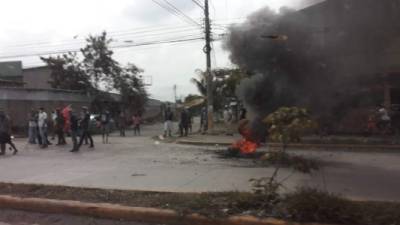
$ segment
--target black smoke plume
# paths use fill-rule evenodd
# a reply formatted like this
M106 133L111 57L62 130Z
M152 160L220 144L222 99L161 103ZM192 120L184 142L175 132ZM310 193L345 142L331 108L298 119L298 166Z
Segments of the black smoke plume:
M385 65L385 53L399 36L400 30L395 26L400 24L400 5L398 0L377 1L373 0L331 0L301 11L296 11L286 8L276 12L266 7L250 15L245 23L231 27L229 36L225 43L225 47L230 53L230 58L233 63L248 71L252 71L255 75L243 81L238 88L237 94L245 103L249 110L261 118L281 106L300 106L309 108L317 116L337 120L344 115L349 108L375 105L382 102L383 95L378 95L371 92L370 84L376 82ZM397 1L397 9L392 7ZM289 38L275 38L280 36Z

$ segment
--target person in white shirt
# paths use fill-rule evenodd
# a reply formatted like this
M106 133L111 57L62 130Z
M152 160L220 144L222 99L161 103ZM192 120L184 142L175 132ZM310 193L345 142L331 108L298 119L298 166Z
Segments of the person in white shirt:
M389 132L391 123L391 119L389 115L389 111L383 106L381 106L381 107L378 111L378 112L380 116L380 127L381 131L383 134L387 134Z
M39 107L38 122L39 132L42 144L42 146L40 147L44 148L48 147L47 132L47 121L48 117L46 112L45 112L43 107L41 107L40 109Z

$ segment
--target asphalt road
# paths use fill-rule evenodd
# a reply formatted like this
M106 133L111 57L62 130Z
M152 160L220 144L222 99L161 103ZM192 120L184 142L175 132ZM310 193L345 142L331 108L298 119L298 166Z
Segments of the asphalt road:
M70 153L71 145L62 147L54 146L44 150L35 145L28 145L25 138L16 140L17 145L20 149L20 153L15 156L9 154L0 158L0 181L22 183L37 183L106 188L184 192L229 191L249 191L253 190L248 179L272 176L274 169L257 166L250 159L233 159L219 158L215 153L216 147L185 146L173 144L165 144L154 141L151 137L161 133L162 124L143 128L143 136L134 138L132 132L128 132L128 137L119 137L115 135L110 138L110 144L102 144L99 136L95 137L95 150L83 146L79 153ZM280 170L278 180L287 178L284 184L286 191L291 191L298 187L305 186L312 186L356 199L371 200L389 200L400 201L400 153L387 152L371 153L352 152L336 150L337 151L294 151L294 153L316 158L323 162L323 167L312 175L296 173L289 169Z

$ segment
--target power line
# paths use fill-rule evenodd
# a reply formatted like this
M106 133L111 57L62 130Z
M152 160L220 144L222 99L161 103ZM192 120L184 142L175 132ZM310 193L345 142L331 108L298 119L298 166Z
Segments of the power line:
M205 38L199 37L193 37L191 38L182 39L168 40L162 40L158 41L146 42L134 44L126 44L122 45L110 46L110 49L114 49L125 48L143 46L154 45L159 44L176 43L194 41L202 40ZM81 50L79 49L63 49L65 50L51 51L32 53L30 53L14 55L0 55L0 59L15 58L27 57L36 56L47 55L58 54L62 54L70 52L77 52Z
M111 32L107 32L112 38L125 36L138 34L138 36L146 36L147 32L149 36L161 34L160 35L167 33L182 32L185 30L188 31L196 28L185 25L186 26L182 26L161 25L163 26L152 26L129 29ZM64 43L75 43L77 44L85 42L86 38L80 38L76 39L67 39L55 41L48 40L42 41L44 40L38 40L34 42L22 42L17 44L2 46L4 48L9 48L28 47L33 45L36 46L48 45L52 46L57 45ZM225 29L225 27L236 23L221 24L215 23L212 26L219 27L221 27L216 29ZM232 19L226 19L229 20L237 20L243 18L234 18ZM158 33L165 30L167 32ZM221 20L216 20L216 22Z
M189 20L181 15L175 10L170 7L168 7L168 5L163 4L155 0L151 0L159 6L164 9L170 13L174 15L185 22L190 24L193 25L198 26L198 25L202 26L201 25L194 21L194 24L191 18L190 20Z
M114 42L111 44L116 44L125 43L129 44L132 43L136 43L146 41L156 41L161 39L159 38L178 38L190 36L198 36L203 35L199 32L183 32L179 33L171 34L166 34L160 35L158 34L142 36L136 36L132 37L128 36L125 40L117 41L119 42ZM39 51L49 49L57 49L69 47L83 47L85 46L87 42L81 42L73 43L51 44L49 45L35 46L20 48L9 50L3 50L3 53L7 52L9 54L12 52L16 52Z
M171 7L179 14L183 16L194 23L195 24L197 24L201 29L202 27L202 25L196 21L192 19L192 18L188 16L180 10L174 5L167 0L164 0L165 4L166 3Z
M198 30L192 27L184 27L180 28L171 28L167 29L153 30L138 32L132 32L122 33L114 35L110 35L111 38L123 38L121 37L129 38L129 37L134 38L152 36L159 35L163 35L173 33L179 33L191 31L198 31ZM18 44L6 46L2 46L5 48L17 48L21 47L38 46L42 46L49 45L51 46L63 44L77 44L86 42L86 39L77 39L75 40L63 40L55 42L47 41L25 44ZM161 31L164 30L166 31Z
M158 26L152 26L136 28L122 30L111 32L107 32L107 34L111 35L113 34L118 35L116 34L135 33L145 33L155 31L164 30L168 30L181 29L190 27L192 26L184 25L179 26L173 25L162 25ZM51 42L50 40L43 41L43 39L40 39L40 40L18 44L19 45L29 45L36 44L34 45ZM76 38L74 39L67 39L61 40L61 42L74 41L84 40L87 38ZM77 36L86 36L86 33L85 35L79 34L81 35L74 35ZM12 44L10 47L14 47Z
M134 43L146 41L158 41L161 37L166 38L175 38L189 37L187 36L193 37L193 36L197 37L203 34L197 30L189 29L184 30L170 31L165 32L161 32L139 35L130 35L123 38L126 40L121 40L117 42L113 42L112 44L125 43L129 44ZM44 51L50 48L57 49L64 48L76 47L76 48L84 46L86 42L82 41L78 41L80 42L62 43L52 44L48 43L47 45L34 45L30 47L24 47L23 49L19 48L12 49L12 51L7 51L3 50L3 53L6 52L9 54L18 54L22 51L25 53L31 51ZM133 41L127 39L134 39ZM113 39L116 37L110 37Z
M114 49L114 51L115 55L119 55L128 53L132 53L132 52L131 48L135 48L134 52L133 53L141 52L155 49L159 49L160 47L156 45L152 46L130 46L132 47ZM35 57L33 60L29 60L27 64L26 62L25 64L26 60L24 60L23 67L25 68L29 68L41 66L45 66L46 64L40 60L41 59ZM180 42L170 43L169 42L167 46L165 46L166 48L171 47L178 46L178 45L182 46L186 44L196 43L194 42L202 41L202 37L198 40L188 41L184 41ZM33 57L35 56L30 56Z
M213 9L214 18L216 18L216 9L214 5L212 0L210 0L210 3Z
M192 2L193 2L202 9L204 10L205 9L203 5L197 1L196 0L192 0Z

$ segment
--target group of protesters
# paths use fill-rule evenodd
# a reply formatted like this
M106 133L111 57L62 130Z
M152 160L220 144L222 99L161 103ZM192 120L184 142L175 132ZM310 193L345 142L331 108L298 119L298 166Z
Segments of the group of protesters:
M94 148L93 138L90 131L91 119L91 115L87 107L83 107L78 116L70 105L64 108L65 109L58 108L53 112L50 119L42 106L39 110L32 110L29 116L29 143L34 144L39 144L42 148L46 148L53 143L51 143L48 138L48 133L51 127L53 135L53 141L57 135L57 145L66 145L67 143L65 137L66 134L71 136L73 147L71 152L78 152L82 144L89 144L89 148ZM108 110L104 110L98 117L94 118L96 123L96 127L101 130L103 144L109 144L109 135L111 131L111 122L112 118L111 114ZM120 133L120 136L125 136L125 132L127 121L124 111L120 113L117 120ZM140 135L140 131L141 117L137 112L132 118L132 122L134 130L134 135Z
M79 151L80 147L83 143L83 141L90 141L90 148L94 147L93 140L89 129L90 121L90 114L87 107L84 106L79 116L77 116L72 107L68 106L63 109L58 108L52 113L50 118L43 107L40 107L39 110L32 110L29 116L29 144L39 144L41 148L46 148L53 143L51 143L48 138L48 133L51 127L52 128L54 140L54 136L57 136L57 145L66 145L67 143L65 138L65 134L69 134L71 137L73 145L71 152L75 152Z
M192 132L192 117L187 107L183 107L185 108L182 108L179 117L179 125L178 123L179 129L179 133L181 137L186 136L191 132ZM167 106L164 112L164 137L172 137L172 129L173 131L172 123L174 119L174 114L169 104Z
M28 132L29 136L28 141L31 144L37 144L42 148L47 148L48 146L54 144L49 141L49 130L52 134L51 141L57 139L56 145L67 145L66 135L70 135L73 146L70 152L78 152L80 148L84 143L89 144L89 148L94 148L94 144L90 129L92 118L87 107L82 107L80 113L75 112L71 106L68 106L64 108L57 108L49 116L43 106L37 109L32 109L28 116L28 124L29 128ZM6 145L10 145L10 150L12 150L15 155L18 151L12 141L11 130L11 122L10 117L6 114L4 110L0 108L0 155L5 155ZM96 123L96 127L100 129L102 133L103 143L107 145L109 136L111 129L111 115L109 111L103 111L98 117L94 118ZM124 112L120 112L117 122L120 132L120 136L125 136L125 130L128 123ZM135 136L140 135L140 128L142 121L139 113L135 113L131 119Z

